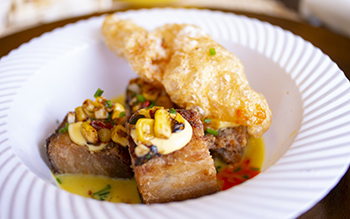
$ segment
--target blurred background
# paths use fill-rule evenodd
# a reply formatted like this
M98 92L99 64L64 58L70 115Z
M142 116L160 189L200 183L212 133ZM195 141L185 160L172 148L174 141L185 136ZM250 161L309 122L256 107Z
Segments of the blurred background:
M285 19L303 22L307 22L313 25L323 27L345 36L350 37L350 0L253 0L73 0L0 0L0 38L22 30L42 24L64 19L96 13L100 13L117 10L121 10L129 8L154 7L191 7L230 10L248 12L267 15Z

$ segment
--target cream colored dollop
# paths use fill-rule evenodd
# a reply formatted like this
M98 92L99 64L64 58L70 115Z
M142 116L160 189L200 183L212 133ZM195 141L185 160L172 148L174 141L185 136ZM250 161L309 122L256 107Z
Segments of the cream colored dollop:
M75 143L82 146L87 146L90 151L99 151L105 148L108 144L109 143L102 143L98 146L92 145L87 143L86 139L83 136L80 130L80 128L83 122L78 122L69 124L68 129L68 133L71 140Z
M212 118L237 124L247 126L248 133L256 138L261 137L263 133L267 131L271 123L272 113L264 96L251 88L246 78L243 65L239 58L214 41L211 37L198 27L186 24L167 24L149 32L129 20L123 20L109 15L102 26L102 30L107 46L117 54L127 59L135 72L144 80L155 85L163 85L171 100L182 108L193 109L199 112L203 118ZM216 55L210 55L209 50L215 48Z
M167 139L159 138L155 137L151 139L150 140L151 144L156 146L159 153L164 155L169 154L186 146L188 142L192 139L192 135L193 133L191 125L186 121L188 120L184 120L185 125L184 129L178 132L170 134L172 135ZM137 137L137 133L136 129L132 129L130 133L131 136L134 141L137 145L144 145L139 141Z

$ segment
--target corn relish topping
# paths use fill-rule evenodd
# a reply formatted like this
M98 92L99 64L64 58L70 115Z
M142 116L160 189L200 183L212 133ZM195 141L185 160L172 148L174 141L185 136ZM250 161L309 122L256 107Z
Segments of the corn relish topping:
M67 118L67 122L64 128L60 129L60 133L68 132L71 140L78 145L87 146L90 151L98 151L103 149L112 141L125 147L127 146L127 136L125 128L123 126L126 120L126 112L124 106L119 103L114 103L110 100L108 100L102 96L103 92L104 91L99 88L94 95L95 101L88 99L85 100L82 105L77 107L74 112L69 112Z
M135 153L141 162L146 162L154 156L157 155L164 155L169 154L184 147L192 138L192 128L188 121L183 118L181 114L177 113L175 109L166 110L162 107L153 107L150 109L142 109L138 111L137 115L130 119L130 134L136 145L135 149Z

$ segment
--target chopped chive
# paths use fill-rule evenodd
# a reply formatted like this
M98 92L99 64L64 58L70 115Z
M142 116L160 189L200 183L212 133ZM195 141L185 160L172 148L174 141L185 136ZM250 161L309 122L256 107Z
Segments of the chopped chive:
M112 124L115 125L117 123L117 119L113 120Z
M148 105L148 109L149 109L155 106L155 102L153 101L151 101L149 107Z
M111 100L107 100L105 103L105 105L107 108L111 108L112 107L112 103Z
M56 120L56 123L59 124L59 120Z
M112 113L109 113L108 116L107 120L105 121L110 122L112 121Z
M111 187L108 183L107 187L101 190L94 193L93 194L93 195L97 195L101 196L101 194L103 194L108 191L109 194L109 191L107 190L111 189Z
M205 124L206 123L210 123L212 119L210 118L206 118L208 119L204 119Z
M251 170L258 171L260 171L260 168L256 168L252 167Z
M65 127L61 128L59 131L59 133L63 133L68 131L68 128L69 124L67 123L65 123Z
M146 99L142 94L138 94L137 97L137 101L143 103L147 100Z
M207 128L206 131L206 133L213 134L213 135L218 136L218 131L216 130L212 130L214 129Z
M127 112L123 111L119 114L119 118L123 118L126 114L126 113Z
M60 184L62 184L61 180L58 178L56 178L56 181Z
M236 167L238 168L234 169L234 172L237 172L241 170L241 167Z
M210 56L212 56L216 55L216 53L215 48L210 48L209 50Z
M177 113L175 109L173 108L171 108L168 112L172 114L176 114Z
M103 93L104 91L99 88L98 88L94 95L95 98L100 97Z
M249 179L249 176L246 174L242 176L244 179Z

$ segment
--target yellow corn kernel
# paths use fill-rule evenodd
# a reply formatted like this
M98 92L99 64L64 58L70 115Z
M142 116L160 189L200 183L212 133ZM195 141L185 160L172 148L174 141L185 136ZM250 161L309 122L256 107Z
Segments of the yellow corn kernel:
M105 108L102 104L97 104L99 105L95 107L94 115L96 119L107 119L108 117L108 113Z
M115 103L113 107L113 111L112 118L113 122L116 118L117 120L117 124L123 124L125 122L126 118L126 116L125 115L121 117L121 113L126 111L125 110L125 109L123 105L119 103Z
M135 149L135 155L138 157L142 157L149 153L150 149L146 146L142 144L139 144Z
M154 130L156 137L168 139L171 135L172 131L171 126L171 119L169 113L164 109L158 109L155 114L155 121Z
M174 107L173 104L170 99L167 95L163 95L161 96L155 101L155 105L158 106L162 106L166 108L170 108L169 109Z
M144 143L155 137L154 132L154 119L144 118L142 118L138 120L135 127L136 127L137 136L138 140Z
M94 113L95 105L93 101L89 99L86 99L83 103L82 107L86 115L91 118L94 118Z
M82 107L80 106L76 108L75 109L75 113L77 121L84 121L88 119L88 117L85 113Z
M107 100L105 97L101 96L97 97L96 96L95 103L99 103L104 104Z
M67 117L67 121L70 125L71 124L75 122L75 113L73 112L68 112Z
M146 83L144 83L141 89L142 89L142 94L147 100L154 101L157 99L159 95L161 90L156 88L150 84Z
M151 118L149 109L145 108L141 109L138 111L138 114L143 115L147 118Z
M83 136L89 144L90 143L95 144L99 141L98 137L98 133L96 129L92 127L89 123L85 122L84 121L81 125L80 129Z
M128 144L126 129L121 125L116 125L111 131L111 137L112 141L119 144L124 147L126 147Z

